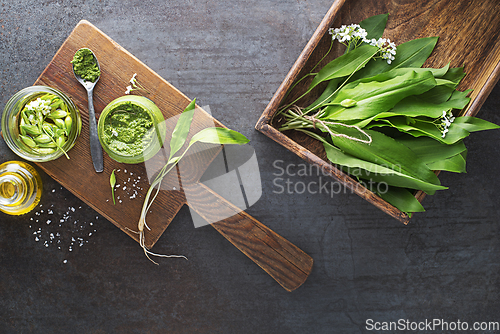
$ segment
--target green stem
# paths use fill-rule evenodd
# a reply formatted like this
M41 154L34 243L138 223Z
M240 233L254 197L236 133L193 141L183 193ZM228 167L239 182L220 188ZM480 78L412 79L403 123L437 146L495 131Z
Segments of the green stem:
M289 89L284 98L286 98L295 86L304 79L308 76L318 74L316 73L312 73L317 66L326 58L332 49L334 42L333 38L330 45L330 46L328 50L325 54L316 64L311 70L310 72L300 79ZM288 108L302 98L311 91L309 90L308 89L305 93L295 100L288 105L280 109L277 114L279 114Z
M330 144L331 145L325 138L313 132L307 130L301 129L297 129L297 131L300 131L308 135L313 138L318 140L324 143Z
M62 148L53 138L43 127L43 125L41 128L43 132L47 135L56 146L63 152L67 159L70 159L65 150L62 149Z
M326 98L315 107L307 111L308 112L310 112L317 109L324 106L323 105L323 104L336 94L339 90L345 86L349 80L358 70L366 65L373 57L371 57L359 65L358 66L335 91Z
M184 156L190 148L192 144L189 144L185 151L180 156L170 159L162 168L151 184L146 195L143 206L141 212L141 218L143 218L145 223L146 215L157 196L159 192L161 187L161 183L164 178L178 163ZM149 200L153 191L157 186L156 192L151 200Z

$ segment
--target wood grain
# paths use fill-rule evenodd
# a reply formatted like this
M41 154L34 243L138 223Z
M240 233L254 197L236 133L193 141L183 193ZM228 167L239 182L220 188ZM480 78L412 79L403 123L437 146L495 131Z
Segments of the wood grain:
M108 103L123 95L133 74L137 72L137 78L149 93L141 94L152 100L162 112L166 120L168 139L174 128L178 117L191 100L86 20L81 20L34 84L50 86L61 90L71 98L81 113L82 121L82 132L75 145L69 152L70 159L60 158L54 161L37 164L41 169L138 242L137 226L144 198L149 187L149 182L164 165L169 152L162 150L153 158L142 164L121 164L104 155L104 173L94 173L89 146L87 93L74 78L70 62L75 52L82 47L89 47L98 58L102 73L94 91L96 118ZM313 264L312 258L297 247L198 182L203 173L219 152L221 148L198 143L196 152L183 158L182 182L175 170L163 180L161 190L147 214L146 246L151 248L168 226L182 206L187 204L186 197L181 188L181 184L188 184L193 198L188 204L203 217L230 217L211 225L234 245L269 274L288 291L293 291L307 279ZM197 106L187 142L192 135L202 129L211 126L224 126ZM109 177L113 169L117 170L117 183L121 186L116 190L117 204L112 204ZM128 183L129 189L133 183L137 194L132 196L120 188Z
M429 0L419 1L417 6L413 0L400 0L396 1L382 0L373 1L365 0L337 0L333 4L269 103L255 126L260 131L310 163L330 171L330 175L360 196L398 220L408 224L410 217L362 186L357 181L328 163L324 149L318 141L311 140L304 134L291 131L281 134L278 130L280 119L274 117L279 106L293 101L304 93L311 81L312 77L297 84L285 98L287 91L319 62L329 49L331 37L327 32L330 27L339 27L344 24L357 23L373 15L389 13L389 18L384 37L398 44L417 38L433 36L439 36L439 42L423 67L441 67L449 63L453 67L463 66L467 74L459 86L459 90L473 89L471 102L461 114L473 116L477 114L482 105L500 77L500 7L497 0ZM342 54L343 49L337 44L319 65L318 69ZM298 106L306 106L318 97L323 87L320 85L307 96L298 102ZM414 194L421 202L426 195L422 192Z
M246 213L222 198L206 186L200 183L183 185L184 191L189 194L189 206L202 217L209 221L217 221L211 225L228 240L263 269L288 291L292 291L305 282L312 268L313 260L300 249ZM230 217L221 220L220 217Z

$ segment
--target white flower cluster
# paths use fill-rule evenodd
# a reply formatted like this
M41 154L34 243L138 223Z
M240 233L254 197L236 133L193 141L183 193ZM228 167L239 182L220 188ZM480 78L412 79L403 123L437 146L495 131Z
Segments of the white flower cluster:
M46 115L51 112L50 101L51 100L45 100L40 98L36 98L38 99L32 101L28 104L26 106L27 109L31 111L41 111L43 115Z
M136 85L137 80L136 78L137 74L135 72L132 77L129 81L132 84L126 87L126 90L125 94L130 94L131 91L135 89L133 88L137 88L137 83Z
M381 58L387 60L388 65L395 59L396 51L396 45L389 40L384 38L375 39L367 40L367 31L356 24L352 24L347 26L343 25L339 28L330 28L329 32L332 36L333 40L337 39L341 43L345 44L346 42L350 43L354 42L356 46L359 41L367 43L371 45L379 48L379 53Z
M363 41L365 41L367 34L366 30L355 24L348 25L350 26L343 25L339 28L330 28L328 32L332 35L332 39L337 39L340 43L344 43L346 41L356 40L360 39Z
M446 134L449 130L449 128L455 119L451 111L443 111L443 114L441 118L441 126L442 138L445 138Z
M126 94L131 94L129 93L135 90L143 90L149 93L136 79L137 73L134 73L132 77L129 81L132 84L126 87L125 95Z
M392 64L390 63L395 59L396 51L396 45L389 40L391 39L380 38L377 40L373 39L368 41L366 40L364 41L370 44L370 45L378 47L380 50L380 54L382 59L386 59L388 64Z

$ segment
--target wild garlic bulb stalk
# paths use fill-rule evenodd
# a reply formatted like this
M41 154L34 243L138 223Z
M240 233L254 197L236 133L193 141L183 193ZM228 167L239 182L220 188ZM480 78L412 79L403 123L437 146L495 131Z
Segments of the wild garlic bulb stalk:
M176 158L168 162L160 171L151 184L146 195L141 212L138 224L139 243L143 250L147 258L152 262L158 265L158 263L151 259L149 255L161 257L183 258L188 259L182 255L167 255L154 253L148 250L145 244L145 233L144 228L150 229L146 222L146 216L152 204L156 198L159 192L161 187L161 183L163 179L177 164L180 158ZM156 191L154 194L152 199L150 200L152 194L156 187ZM186 153L184 152L181 157Z

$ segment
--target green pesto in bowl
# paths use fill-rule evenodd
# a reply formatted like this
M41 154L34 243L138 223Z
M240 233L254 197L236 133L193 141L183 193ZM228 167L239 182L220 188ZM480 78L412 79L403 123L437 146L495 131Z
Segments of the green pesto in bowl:
M163 116L155 104L150 100L141 96L123 96L111 102L103 111L99 119L98 128L98 133L101 144L110 157L119 162L126 163L140 163L152 157L158 152L162 145L166 135L166 128Z

